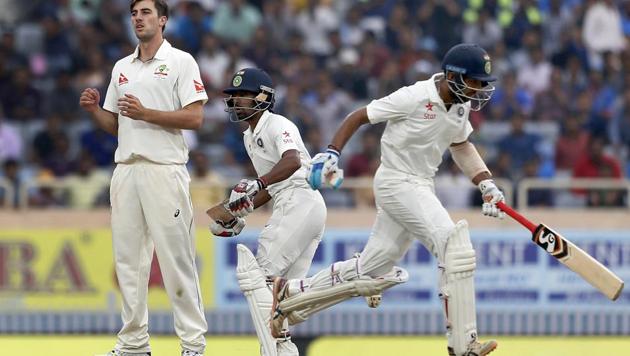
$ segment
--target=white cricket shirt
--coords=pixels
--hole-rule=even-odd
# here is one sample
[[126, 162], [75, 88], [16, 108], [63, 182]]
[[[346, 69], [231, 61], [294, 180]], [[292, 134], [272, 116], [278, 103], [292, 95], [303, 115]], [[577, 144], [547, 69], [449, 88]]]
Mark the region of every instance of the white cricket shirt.
[[138, 120], [134, 120], [121, 114], [118, 107], [118, 99], [129, 93], [137, 97], [144, 107], [162, 111], [176, 111], [196, 101], [206, 102], [208, 98], [201, 80], [198, 65], [190, 54], [172, 47], [165, 39], [153, 59], [146, 62], [140, 61], [138, 48], [130, 55], [120, 60], [115, 64], [103, 107], [106, 110], [118, 114], [118, 147], [115, 153], [115, 163], [127, 163], [139, 158], [162, 164], [185, 164], [188, 159], [188, 148], [184, 140], [181, 129], [168, 128]]
[[386, 168], [423, 178], [430, 178], [434, 176], [442, 160], [443, 153], [453, 143], [465, 142], [473, 129], [468, 119], [470, 110], [470, 103], [452, 105], [448, 112], [444, 103], [438, 94], [435, 83], [443, 74], [439, 73], [433, 75], [430, 79], [417, 82], [410, 86], [402, 87], [388, 96], [372, 101], [367, 107], [368, 118], [372, 124], [387, 121], [386, 127], [381, 140], [381, 165]]
[[259, 177], [266, 174], [280, 161], [284, 152], [294, 149], [299, 151], [302, 166], [290, 177], [283, 181], [269, 185], [267, 189], [272, 198], [280, 191], [289, 188], [296, 188], [298, 187], [310, 189], [306, 181], [307, 164], [311, 158], [304, 144], [298, 129], [295, 124], [283, 116], [265, 111], [259, 120], [253, 132], [249, 127], [243, 132], [244, 136], [244, 145], [256, 171]]

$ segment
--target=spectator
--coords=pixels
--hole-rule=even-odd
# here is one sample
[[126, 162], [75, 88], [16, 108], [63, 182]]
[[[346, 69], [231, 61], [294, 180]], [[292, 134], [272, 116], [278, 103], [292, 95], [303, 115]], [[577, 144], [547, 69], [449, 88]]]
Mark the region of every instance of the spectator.
[[212, 29], [212, 19], [205, 11], [201, 4], [196, 1], [187, 1], [185, 4], [185, 12], [176, 18], [175, 21], [173, 34], [183, 45], [182, 49], [188, 52], [194, 56], [196, 56], [200, 49], [203, 35], [205, 33], [209, 33]]
[[62, 136], [67, 140], [67, 136], [62, 127], [62, 119], [59, 115], [51, 114], [46, 119], [46, 125], [44, 129], [36, 133], [33, 140], [32, 147], [34, 156], [33, 158], [37, 163], [42, 164], [50, 158], [54, 152], [56, 138]]
[[17, 128], [6, 122], [2, 109], [0, 106], [0, 161], [3, 161], [7, 159], [20, 159], [22, 156], [22, 145], [23, 147], [22, 137]]
[[209, 161], [206, 155], [199, 151], [190, 151], [191, 179], [191, 185], [190, 192], [193, 206], [204, 207], [208, 207], [216, 204], [225, 199], [228, 192], [227, 188], [229, 188], [223, 177], [211, 169]]
[[[527, 206], [532, 207], [548, 207], [553, 205], [553, 194], [551, 190], [547, 189], [537, 188], [527, 190]], [[523, 178], [540, 178], [540, 159], [536, 154], [524, 163], [523, 168]]]
[[380, 163], [380, 135], [381, 133], [374, 130], [365, 130], [361, 138], [361, 149], [350, 157], [345, 168], [344, 174], [348, 177], [354, 177], [367, 176], [372, 177], [375, 173]]
[[464, 175], [454, 162], [450, 156], [444, 161], [442, 165], [446, 169], [440, 169], [440, 173], [435, 178], [434, 182], [436, 195], [445, 208], [457, 210], [458, 209], [465, 209], [469, 207], [474, 187], [469, 178]]
[[556, 53], [560, 50], [560, 46], [562, 34], [569, 30], [574, 21], [571, 10], [568, 6], [565, 5], [563, 0], [550, 0], [548, 11], [543, 16], [543, 21], [542, 25], [543, 29], [543, 36], [545, 40], [542, 44], [545, 52], [548, 56]]
[[[416, 17], [424, 32], [425, 40], [430, 40], [436, 57], [441, 58], [451, 46], [461, 41], [462, 24], [461, 23], [461, 14], [462, 10], [457, 0], [427, 0], [422, 2], [416, 14]], [[444, 24], [451, 24], [445, 27]]]
[[89, 154], [91, 158], [98, 167], [102, 168], [111, 166], [118, 143], [117, 138], [104, 131], [94, 127], [83, 132], [80, 136], [81, 149]]
[[330, 5], [325, 2], [321, 2], [317, 0], [307, 0], [307, 6], [298, 13], [295, 19], [295, 26], [304, 39], [304, 50], [308, 53], [320, 57], [322, 57], [330, 54], [332, 50], [328, 37], [328, 33], [338, 28], [339, 24], [339, 19], [338, 15]]
[[538, 121], [556, 122], [560, 122], [566, 117], [571, 105], [569, 98], [568, 88], [563, 86], [562, 71], [558, 68], [553, 68], [551, 72], [549, 87], [543, 91], [538, 93], [535, 99], [533, 118]]
[[365, 35], [366, 29], [361, 25], [362, 16], [361, 9], [359, 5], [355, 5], [350, 8], [346, 14], [345, 21], [342, 22], [339, 27], [340, 39], [343, 46], [350, 47], [355, 47], [359, 45], [363, 40]]
[[[71, 143], [69, 139], [66, 135], [57, 135], [53, 137], [52, 143], [53, 145], [52, 151], [45, 161], [43, 163], [43, 168], [47, 169], [50, 173], [56, 177], [62, 177], [72, 172], [74, 167], [73, 163], [70, 157]], [[49, 178], [48, 175], [44, 175], [42, 179], [46, 180]]]
[[463, 30], [463, 38], [464, 42], [473, 43], [477, 43], [484, 48], [490, 49], [494, 48], [497, 43], [502, 40], [503, 31], [497, 20], [491, 14], [488, 9], [484, 8], [480, 10], [478, 18], [473, 22], [466, 24]]
[[518, 76], [517, 81], [518, 85], [528, 91], [529, 94], [534, 97], [540, 93], [545, 91], [549, 88], [552, 70], [552, 66], [550, 62], [546, 60], [544, 53], [541, 47], [536, 47], [531, 49], [529, 55], [530, 61], [518, 70]]
[[534, 106], [534, 98], [525, 90], [519, 86], [513, 73], [508, 73], [497, 88], [491, 99], [493, 110], [500, 111], [503, 115], [502, 120], [521, 113], [531, 113]]
[[[19, 204], [19, 195], [20, 189], [22, 185], [22, 179], [20, 175], [20, 166], [19, 162], [15, 159], [8, 159], [3, 162], [3, 171], [1, 176], [6, 180], [13, 190], [13, 197], [8, 197], [9, 204], [14, 208], [18, 208]], [[0, 189], [0, 207], [2, 207], [7, 197], [8, 192], [3, 189]]]
[[89, 152], [84, 151], [80, 154], [75, 166], [77, 167], [76, 171], [64, 179], [67, 189], [68, 199], [67, 197], [68, 206], [75, 209], [90, 209], [99, 206], [105, 206], [108, 202], [108, 190], [110, 179], [110, 175], [101, 170], [95, 169], [94, 161]]
[[72, 73], [68, 71], [62, 71], [57, 75], [54, 91], [45, 97], [45, 113], [48, 113], [60, 115], [68, 121], [72, 121], [77, 119], [79, 115], [79, 107], [76, 99], [79, 95], [79, 94], [72, 85]]
[[357, 67], [359, 60], [359, 55], [355, 49], [351, 48], [345, 48], [340, 53], [339, 57], [340, 67], [333, 75], [337, 88], [341, 89], [350, 94], [353, 99], [364, 100], [368, 97], [367, 88], [367, 74]]
[[565, 175], [571, 172], [576, 165], [579, 158], [583, 156], [585, 151], [586, 151], [589, 139], [589, 133], [582, 128], [580, 119], [574, 115], [570, 115], [565, 119], [561, 135], [556, 142], [555, 149], [555, 165], [557, 170], [560, 175]]
[[595, 0], [586, 10], [582, 31], [584, 42], [589, 51], [589, 58], [591, 62], [591, 68], [600, 70], [603, 66], [602, 54], [609, 51], [615, 53], [622, 51], [625, 47], [626, 43], [624, 36], [620, 13], [615, 4], [614, 0]]
[[16, 69], [13, 73], [11, 82], [8, 86], [4, 86], [0, 96], [6, 117], [20, 121], [31, 120], [39, 117], [40, 113], [41, 97], [40, 91], [33, 86], [31, 73], [27, 67], [21, 67]]
[[214, 20], [214, 32], [217, 36], [226, 41], [235, 41], [242, 44], [246, 44], [250, 42], [255, 30], [260, 24], [262, 20], [262, 15], [258, 9], [248, 3], [244, 0], [226, 0], [219, 5], [215, 13]]
[[512, 170], [522, 174], [523, 165], [529, 160], [533, 159], [537, 155], [536, 151], [539, 140], [539, 136], [529, 133], [524, 130], [525, 118], [523, 114], [515, 114], [510, 118], [511, 128], [511, 132], [498, 143], [501, 152], [506, 153], [511, 156]]
[[[622, 178], [622, 174], [619, 161], [603, 152], [606, 144], [606, 138], [599, 136], [592, 136], [589, 141], [587, 150], [579, 157], [574, 170], [573, 176], [576, 178]], [[614, 190], [591, 189], [586, 192], [588, 206], [621, 206], [623, 199], [621, 192]], [[575, 192], [579, 194], [584, 194], [584, 190], [579, 190]]]
[[622, 96], [615, 105], [615, 109], [613, 117], [608, 133], [611, 140], [618, 152], [626, 151], [626, 154], [630, 154], [630, 88], [626, 88]]
[[343, 91], [336, 88], [329, 74], [323, 72], [318, 79], [318, 84], [315, 91], [308, 94], [304, 100], [304, 104], [314, 115], [322, 132], [322, 140], [329, 143], [333, 134], [340, 122], [351, 109], [351, 101], [349, 96]]

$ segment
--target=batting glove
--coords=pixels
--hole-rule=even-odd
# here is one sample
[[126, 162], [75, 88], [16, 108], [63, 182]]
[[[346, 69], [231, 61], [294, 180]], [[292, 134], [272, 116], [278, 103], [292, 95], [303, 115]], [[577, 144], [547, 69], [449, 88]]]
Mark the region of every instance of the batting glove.
[[321, 188], [325, 182], [333, 188], [336, 189], [343, 183], [343, 171], [338, 167], [339, 155], [339, 151], [329, 148], [323, 153], [319, 153], [313, 157], [308, 168], [306, 179], [311, 188], [315, 190]]
[[214, 236], [221, 237], [232, 237], [238, 235], [242, 231], [245, 226], [245, 219], [236, 217], [228, 222], [224, 222], [220, 220], [216, 220], [211, 222], [209, 226], [210, 231]]
[[503, 194], [491, 179], [487, 179], [480, 182], [478, 186], [481, 192], [484, 203], [482, 205], [482, 214], [486, 216], [498, 217], [499, 219], [503, 219], [505, 217], [505, 213], [497, 207], [496, 203], [506, 200], [505, 199]]
[[232, 189], [226, 208], [236, 217], [245, 217], [254, 210], [253, 197], [261, 190], [266, 188], [267, 184], [263, 179], [258, 178], [254, 180], [243, 179]]

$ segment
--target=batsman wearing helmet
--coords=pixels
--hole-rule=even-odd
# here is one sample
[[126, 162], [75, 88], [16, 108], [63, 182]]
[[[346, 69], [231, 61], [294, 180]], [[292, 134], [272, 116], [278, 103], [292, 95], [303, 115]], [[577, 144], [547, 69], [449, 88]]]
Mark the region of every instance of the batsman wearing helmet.
[[496, 80], [491, 74], [491, 60], [485, 50], [474, 44], [460, 44], [451, 48], [443, 58], [442, 71], [429, 79], [404, 87], [353, 112], [342, 122], [326, 152], [314, 156], [307, 179], [313, 189], [319, 189], [324, 184], [339, 186], [342, 175], [338, 166], [339, 155], [347, 142], [362, 124], [386, 122], [386, 128], [381, 140], [381, 163], [374, 177], [374, 189], [377, 212], [376, 220], [366, 246], [356, 258], [336, 263], [307, 279], [292, 279], [276, 278], [274, 282], [274, 313], [272, 317], [272, 334], [278, 333], [284, 321], [288, 319], [290, 324], [301, 322], [316, 312], [356, 295], [370, 296], [408, 280], [407, 271], [394, 265], [407, 251], [414, 240], [418, 240], [437, 258], [439, 277], [438, 292], [443, 304], [448, 342], [448, 354], [454, 356], [486, 356], [498, 346], [495, 341], [478, 342], [477, 335], [475, 305], [474, 272], [477, 264], [466, 221], [454, 222], [435, 195], [433, 180], [445, 150], [449, 149], [455, 162], [480, 190], [484, 200], [482, 214], [502, 218], [502, 214], [495, 204], [505, 198], [493, 181], [491, 174], [474, 146], [467, 140], [473, 129], [468, 119], [471, 110], [480, 110], [489, 100], [494, 89], [491, 83]]
[[272, 339], [269, 327], [272, 299], [271, 288], [273, 277], [294, 278], [305, 278], [324, 230], [326, 215], [325, 203], [320, 193], [310, 188], [306, 180], [307, 166], [311, 158], [305, 147], [296, 125], [283, 116], [271, 112], [274, 102], [274, 91], [271, 77], [261, 69], [247, 68], [234, 73], [230, 86], [223, 91], [230, 96], [225, 99], [226, 109], [230, 115], [230, 120], [236, 122], [245, 121], [248, 125], [243, 137], [246, 150], [258, 175], [256, 179], [243, 179], [233, 189], [227, 202], [211, 209], [218, 210], [224, 209], [223, 218], [211, 224], [211, 230], [215, 236], [233, 236], [238, 234], [245, 225], [244, 216], [273, 199], [273, 213], [259, 237], [256, 258], [244, 245], [238, 245], [237, 277], [241, 289], [245, 295], [261, 346], [261, 354], [266, 356], [285, 355], [298, 355], [298, 350], [292, 342], [286, 325], [281, 325]]

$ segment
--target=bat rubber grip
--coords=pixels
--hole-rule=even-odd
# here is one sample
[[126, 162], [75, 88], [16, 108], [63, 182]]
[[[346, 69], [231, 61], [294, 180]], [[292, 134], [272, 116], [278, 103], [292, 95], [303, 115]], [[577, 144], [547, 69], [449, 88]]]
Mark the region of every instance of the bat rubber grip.
[[497, 203], [497, 207], [503, 211], [508, 215], [525, 227], [533, 233], [534, 233], [537, 228], [537, 226], [522, 215], [506, 204], [502, 201]]

